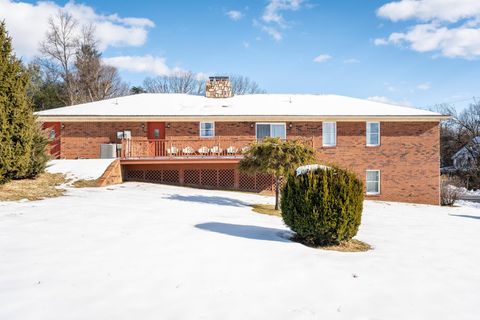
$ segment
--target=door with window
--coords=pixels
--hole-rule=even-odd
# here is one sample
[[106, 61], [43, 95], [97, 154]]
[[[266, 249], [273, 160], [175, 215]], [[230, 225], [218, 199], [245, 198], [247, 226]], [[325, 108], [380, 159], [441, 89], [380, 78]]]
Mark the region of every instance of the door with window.
[[43, 124], [43, 129], [47, 132], [49, 140], [50, 155], [54, 158], [56, 159], [60, 158], [60, 150], [61, 146], [60, 143], [61, 127], [61, 123], [59, 122], [46, 122], [44, 123]]
[[150, 156], [153, 157], [165, 156], [165, 122], [147, 122], [147, 137], [149, 141], [149, 148]]

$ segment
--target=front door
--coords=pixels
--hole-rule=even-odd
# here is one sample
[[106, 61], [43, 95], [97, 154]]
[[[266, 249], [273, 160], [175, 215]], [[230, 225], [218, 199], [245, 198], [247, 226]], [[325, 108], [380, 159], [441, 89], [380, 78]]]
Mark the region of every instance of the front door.
[[47, 133], [49, 140], [49, 144], [50, 154], [53, 158], [57, 159], [60, 158], [60, 150], [61, 146], [60, 143], [61, 127], [61, 123], [59, 122], [44, 122], [43, 124], [43, 128]]
[[154, 157], [163, 156], [165, 155], [165, 122], [147, 122], [147, 137], [149, 141], [150, 156]]

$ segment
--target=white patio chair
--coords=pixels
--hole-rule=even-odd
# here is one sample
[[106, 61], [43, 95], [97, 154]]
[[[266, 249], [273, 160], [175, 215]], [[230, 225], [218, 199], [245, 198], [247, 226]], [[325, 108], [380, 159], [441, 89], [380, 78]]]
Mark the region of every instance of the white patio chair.
[[215, 146], [210, 149], [210, 150], [213, 154], [217, 154], [222, 153], [223, 150], [218, 146]]
[[198, 149], [198, 153], [204, 155], [208, 154], [210, 150], [208, 147], [204, 146], [203, 146]]
[[238, 152], [238, 148], [237, 148], [233, 146], [229, 146], [226, 150], [227, 150], [227, 154], [232, 155], [237, 153]]
[[172, 148], [167, 148], [167, 154], [172, 155], [177, 155], [178, 153], [178, 148], [174, 146], [170, 147]]
[[194, 149], [192, 147], [188, 146], [184, 148], [183, 148], [182, 152], [184, 153], [182, 154], [189, 155], [190, 155], [194, 153]]
[[250, 147], [249, 146], [245, 146], [241, 149], [242, 151], [242, 153], [244, 153], [250, 150]]

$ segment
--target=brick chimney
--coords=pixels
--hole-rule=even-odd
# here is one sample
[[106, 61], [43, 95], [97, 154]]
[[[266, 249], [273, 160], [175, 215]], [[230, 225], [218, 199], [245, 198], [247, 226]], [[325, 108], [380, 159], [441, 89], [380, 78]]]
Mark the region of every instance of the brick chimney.
[[208, 79], [206, 83], [206, 88], [205, 93], [207, 98], [228, 98], [233, 96], [230, 80], [228, 76], [213, 76]]

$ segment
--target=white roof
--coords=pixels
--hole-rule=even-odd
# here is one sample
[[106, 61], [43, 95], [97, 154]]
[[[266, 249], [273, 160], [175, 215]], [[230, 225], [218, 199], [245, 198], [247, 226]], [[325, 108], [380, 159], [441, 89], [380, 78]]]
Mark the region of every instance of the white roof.
[[370, 116], [427, 117], [438, 118], [442, 116], [438, 113], [425, 110], [336, 95], [286, 94], [262, 94], [240, 95], [229, 98], [208, 98], [201, 96], [182, 94], [175, 94], [145, 93], [83, 104], [41, 111], [37, 113], [41, 118], [58, 117], [91, 117], [96, 116], [111, 117], [126, 116], [137, 117], [141, 116], [145, 117], [220, 116], [288, 116], [338, 117], [351, 116], [365, 117]]

